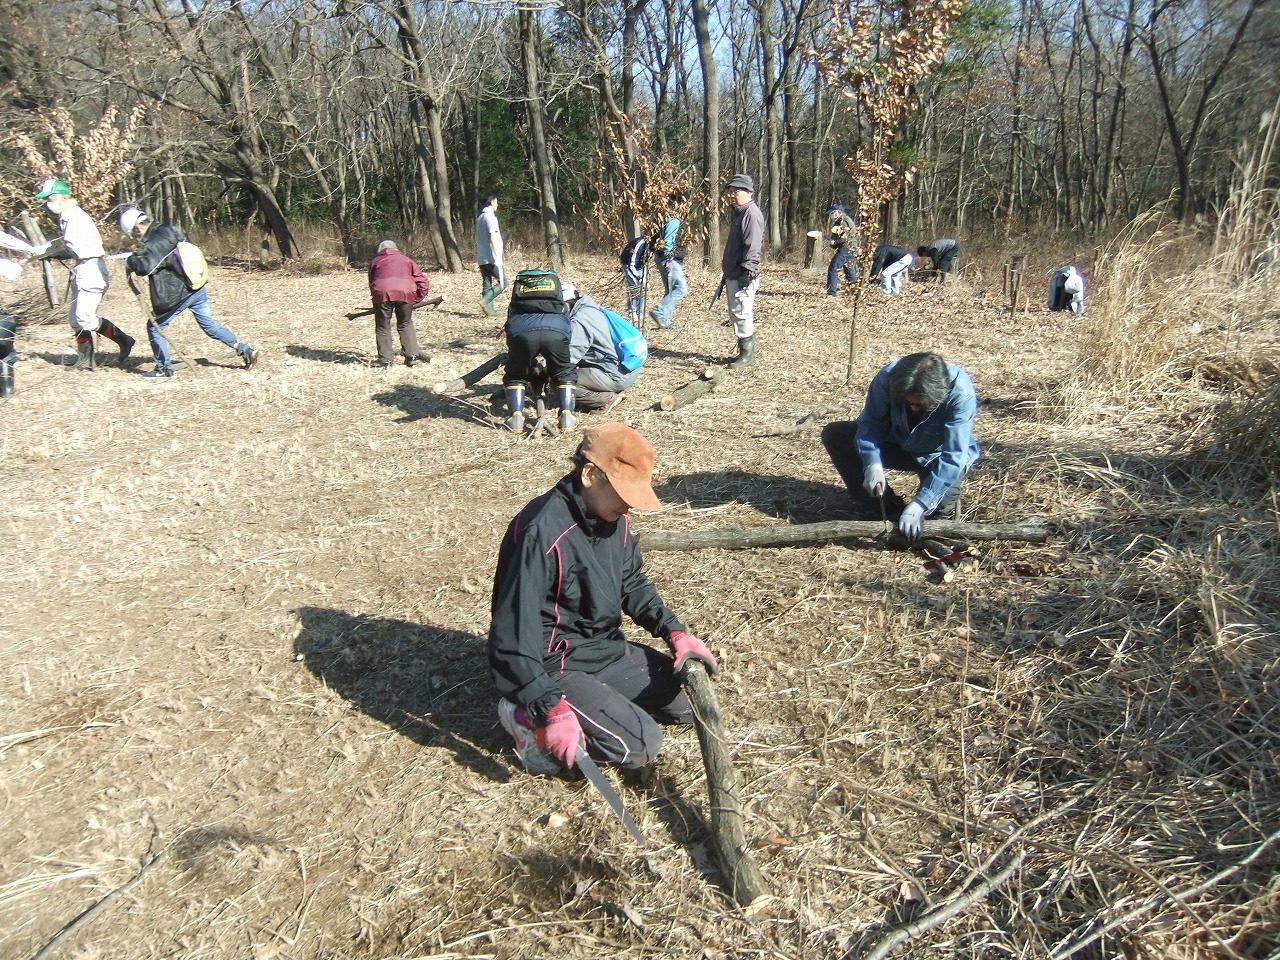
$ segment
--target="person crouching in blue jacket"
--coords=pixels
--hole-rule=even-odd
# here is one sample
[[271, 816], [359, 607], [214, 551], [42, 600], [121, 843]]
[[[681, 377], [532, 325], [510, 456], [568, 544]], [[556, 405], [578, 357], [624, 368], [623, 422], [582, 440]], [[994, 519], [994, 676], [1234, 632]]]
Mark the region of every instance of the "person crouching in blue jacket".
[[[954, 519], [964, 477], [982, 455], [972, 433], [978, 402], [970, 376], [960, 367], [946, 362], [938, 354], [921, 352], [898, 359], [880, 369], [869, 386], [863, 410], [856, 421], [833, 422], [824, 427], [821, 439], [834, 465], [855, 500], [860, 519], [881, 519], [881, 505], [889, 519], [895, 519], [902, 534], [913, 541], [922, 535], [923, 518]], [[887, 486], [886, 468], [915, 473], [920, 482], [909, 504]]]

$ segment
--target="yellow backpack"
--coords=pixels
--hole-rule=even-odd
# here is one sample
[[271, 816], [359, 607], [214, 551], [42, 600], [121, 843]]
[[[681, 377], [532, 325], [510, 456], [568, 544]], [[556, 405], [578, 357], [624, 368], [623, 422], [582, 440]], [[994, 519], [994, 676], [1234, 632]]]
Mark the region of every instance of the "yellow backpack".
[[198, 290], [207, 284], [209, 277], [209, 269], [206, 257], [198, 246], [188, 241], [181, 241], [176, 245], [175, 256], [189, 288], [193, 291]]

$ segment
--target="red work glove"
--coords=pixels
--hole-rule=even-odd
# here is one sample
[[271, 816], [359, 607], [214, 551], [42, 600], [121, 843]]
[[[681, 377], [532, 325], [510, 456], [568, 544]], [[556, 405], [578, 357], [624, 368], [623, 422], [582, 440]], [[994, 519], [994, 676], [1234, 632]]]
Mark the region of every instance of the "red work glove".
[[687, 657], [704, 663], [710, 672], [714, 675], [718, 670], [718, 662], [704, 642], [697, 636], [680, 631], [673, 631], [669, 636], [668, 640], [674, 650], [674, 671], [679, 673]]
[[584, 738], [579, 720], [564, 697], [547, 713], [544, 731], [545, 747], [556, 759], [568, 769], [573, 768], [577, 751]]

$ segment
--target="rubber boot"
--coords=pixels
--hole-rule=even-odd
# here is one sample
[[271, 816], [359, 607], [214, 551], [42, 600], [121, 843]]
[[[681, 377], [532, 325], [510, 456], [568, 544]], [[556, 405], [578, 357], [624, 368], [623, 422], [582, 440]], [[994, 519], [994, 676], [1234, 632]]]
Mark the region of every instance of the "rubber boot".
[[486, 315], [490, 318], [497, 318], [499, 314], [492, 304], [501, 291], [501, 287], [494, 285], [485, 289], [482, 294], [482, 302]]
[[571, 430], [576, 426], [575, 405], [576, 386], [572, 384], [559, 384], [557, 388], [559, 406], [560, 410], [558, 421], [558, 426], [561, 431]]
[[126, 334], [105, 318], [99, 318], [98, 332], [110, 339], [116, 344], [119, 350], [119, 364], [122, 368], [126, 363], [135, 344], [135, 339]]
[[11, 356], [6, 358], [0, 359], [0, 398], [9, 398], [16, 392], [13, 359], [15, 357]]
[[79, 332], [76, 336], [77, 359], [70, 365], [74, 369], [91, 372], [96, 369], [96, 356], [93, 333], [89, 332]]
[[512, 432], [523, 432], [525, 421], [524, 415], [525, 395], [525, 385], [506, 385], [504, 389], [509, 415], [503, 425]]
[[738, 338], [739, 350], [738, 356], [727, 364], [727, 368], [743, 368], [749, 366], [754, 362], [755, 342], [755, 334], [750, 336]]

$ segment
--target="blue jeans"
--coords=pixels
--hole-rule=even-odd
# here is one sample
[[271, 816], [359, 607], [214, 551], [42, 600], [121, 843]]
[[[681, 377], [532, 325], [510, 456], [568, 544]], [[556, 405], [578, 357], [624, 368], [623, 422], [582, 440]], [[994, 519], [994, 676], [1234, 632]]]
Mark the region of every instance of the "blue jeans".
[[671, 324], [676, 306], [688, 293], [687, 282], [680, 262], [673, 259], [666, 263], [664, 275], [668, 282], [668, 291], [661, 300], [651, 311], [652, 318], [661, 326], [667, 326]]
[[842, 270], [845, 279], [851, 283], [856, 281], [857, 277], [856, 265], [853, 260], [852, 252], [845, 246], [841, 246], [832, 257], [827, 272], [827, 295], [838, 296], [840, 275]]
[[171, 310], [148, 323], [148, 336], [157, 368], [171, 373], [173, 368], [168, 342], [162, 333], [169, 323], [184, 311], [191, 311], [202, 331], [208, 336], [234, 349], [242, 358], [249, 349], [249, 344], [241, 343], [233, 333], [215, 321], [208, 302], [207, 287], [203, 287], [191, 294]]

